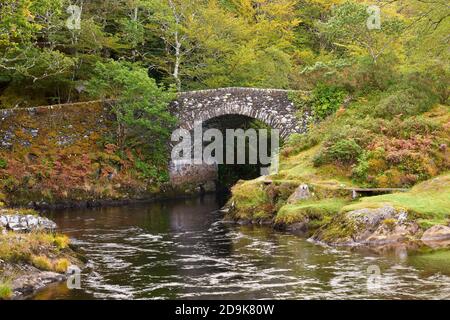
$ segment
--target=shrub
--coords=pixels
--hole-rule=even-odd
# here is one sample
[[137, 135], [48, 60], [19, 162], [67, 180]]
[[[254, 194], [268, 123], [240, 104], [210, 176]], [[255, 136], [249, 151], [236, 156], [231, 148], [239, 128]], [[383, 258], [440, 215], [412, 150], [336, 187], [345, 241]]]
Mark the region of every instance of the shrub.
[[354, 139], [342, 139], [329, 146], [323, 148], [313, 159], [314, 166], [318, 166], [329, 163], [335, 163], [350, 164], [356, 162], [360, 155], [362, 154], [363, 150], [355, 141]]
[[11, 176], [10, 176], [5, 179], [3, 179], [2, 183], [5, 190], [6, 191], [10, 192], [14, 192], [16, 190], [20, 187], [20, 181], [17, 179]]
[[297, 154], [316, 145], [320, 142], [320, 138], [311, 131], [305, 134], [295, 134], [289, 137], [289, 140], [284, 148], [283, 147], [282, 154], [283, 156], [287, 156]]
[[148, 163], [139, 159], [136, 159], [134, 166], [139, 173], [142, 178], [149, 179], [157, 177], [158, 173], [158, 171], [156, 167], [151, 165]]
[[323, 84], [319, 84], [313, 91], [312, 96], [311, 106], [314, 116], [320, 119], [323, 119], [332, 114], [336, 112], [337, 110], [342, 104], [347, 93], [342, 88], [335, 86], [328, 86]]
[[415, 74], [410, 74], [403, 77], [396, 86], [392, 86], [383, 94], [375, 96], [372, 102], [368, 103], [361, 107], [361, 113], [384, 119], [392, 119], [396, 117], [405, 118], [411, 116], [418, 115], [430, 110], [433, 105], [438, 101], [438, 94], [432, 91], [432, 83], [422, 76]]
[[437, 95], [441, 104], [447, 104], [450, 96], [450, 89], [448, 85], [450, 82], [450, 73], [446, 67], [441, 65], [432, 65], [434, 66], [429, 66], [425, 72], [424, 77], [431, 80], [432, 82], [430, 86], [435, 94]]
[[393, 92], [380, 100], [378, 104], [372, 109], [373, 116], [387, 119], [391, 119], [397, 116], [406, 117], [420, 114], [429, 110], [435, 102], [435, 99], [429, 96], [423, 91], [418, 91], [413, 88], [408, 88]]
[[370, 167], [368, 159], [369, 159], [369, 154], [368, 152], [364, 152], [360, 157], [357, 164], [353, 170], [352, 169], [352, 174], [355, 179], [356, 177], [356, 180], [363, 181], [367, 180]]

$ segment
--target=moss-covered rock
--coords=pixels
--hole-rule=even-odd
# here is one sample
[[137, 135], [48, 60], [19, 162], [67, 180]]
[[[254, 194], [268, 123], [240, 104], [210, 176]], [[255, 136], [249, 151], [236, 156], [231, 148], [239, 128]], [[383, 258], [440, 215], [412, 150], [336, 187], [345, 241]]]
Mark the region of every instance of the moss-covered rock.
[[228, 203], [230, 210], [227, 217], [234, 220], [255, 221], [266, 221], [273, 218], [274, 206], [263, 182], [258, 180], [254, 181], [239, 181], [232, 189], [232, 196]]
[[329, 222], [335, 214], [337, 214], [340, 210], [348, 201], [344, 199], [336, 198], [330, 198], [328, 199], [299, 201], [293, 204], [286, 204], [277, 212], [275, 220], [275, 226], [279, 228], [284, 228], [291, 230], [299, 226], [291, 226], [300, 223], [305, 225], [301, 227], [306, 231], [311, 232]]

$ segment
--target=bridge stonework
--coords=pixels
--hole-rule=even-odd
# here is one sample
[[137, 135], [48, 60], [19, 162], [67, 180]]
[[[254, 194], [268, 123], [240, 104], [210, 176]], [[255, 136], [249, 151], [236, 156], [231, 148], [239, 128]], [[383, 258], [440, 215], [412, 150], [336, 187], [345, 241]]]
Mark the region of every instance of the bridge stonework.
[[[11, 152], [18, 146], [33, 148], [46, 148], [53, 146], [58, 149], [81, 143], [87, 148], [95, 145], [95, 141], [104, 134], [114, 132], [114, 117], [110, 114], [109, 106], [101, 101], [79, 103], [37, 107], [24, 109], [0, 109], [0, 151]], [[289, 91], [272, 89], [236, 88], [223, 88], [225, 89], [204, 90], [180, 93], [177, 99], [171, 104], [170, 109], [179, 118], [179, 126], [186, 129], [192, 129], [195, 121], [205, 121], [225, 115], [241, 115], [260, 120], [275, 129], [279, 129], [281, 137], [285, 138], [295, 132], [306, 132], [305, 120], [295, 118], [296, 109], [294, 105], [289, 99]], [[171, 165], [170, 169], [173, 184], [189, 184], [204, 185], [217, 178], [217, 166]], [[91, 150], [85, 150], [87, 154]]]
[[[194, 127], [195, 122], [204, 122], [221, 116], [232, 115], [241, 115], [262, 121], [273, 129], [279, 129], [281, 138], [283, 139], [294, 133], [302, 133], [306, 131], [306, 119], [298, 119], [296, 115], [296, 108], [294, 104], [289, 98], [289, 91], [276, 89], [236, 88], [223, 88], [217, 89], [186, 92], [181, 93], [175, 101], [170, 106], [171, 111], [179, 120], [179, 127], [191, 131]], [[185, 184], [202, 184], [217, 179], [217, 167], [205, 164], [198, 165], [178, 163], [170, 163], [170, 172], [171, 182], [176, 185]]]
[[177, 115], [180, 127], [189, 130], [193, 129], [195, 121], [206, 121], [220, 116], [229, 115], [242, 115], [262, 121], [273, 129], [279, 129], [281, 138], [285, 138], [294, 133], [300, 133], [305, 131], [305, 126], [295, 115], [296, 109], [292, 101], [290, 101], [287, 90], [246, 88], [223, 88], [218, 89], [195, 91], [181, 93], [176, 101], [172, 103], [171, 108], [172, 112]]

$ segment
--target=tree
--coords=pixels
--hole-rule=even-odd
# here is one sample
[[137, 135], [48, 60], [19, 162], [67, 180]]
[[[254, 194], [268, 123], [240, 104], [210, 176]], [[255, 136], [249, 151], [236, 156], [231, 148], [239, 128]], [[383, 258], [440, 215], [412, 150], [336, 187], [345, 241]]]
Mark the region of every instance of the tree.
[[70, 70], [74, 64], [74, 60], [64, 55], [53, 47], [41, 45], [46, 30], [50, 29], [54, 16], [61, 14], [62, 1], [58, 0], [54, 1], [39, 0], [35, 1], [25, 0], [6, 0], [0, 7], [0, 69], [7, 73], [11, 77], [21, 77], [30, 78], [33, 82], [64, 73]]
[[335, 7], [329, 20], [324, 23], [319, 22], [319, 28], [335, 48], [344, 48], [349, 54], [359, 56], [364, 55], [368, 55], [372, 60], [376, 64], [382, 54], [384, 54], [390, 48], [398, 44], [398, 40], [405, 26], [402, 20], [395, 16], [384, 12], [381, 28], [370, 30], [367, 26], [367, 22], [370, 16], [367, 5], [349, 1]]
[[197, 48], [191, 54], [190, 58], [185, 64], [185, 72], [191, 80], [190, 88], [204, 87], [211, 88], [230, 86], [276, 87], [282, 88], [288, 87], [289, 75], [291, 68], [291, 54], [293, 50], [294, 28], [299, 22], [295, 16], [295, 2], [290, 0], [260, 1], [256, 2], [254, 6], [247, 0], [234, 0], [227, 6], [222, 5], [220, 1], [210, 0], [206, 5], [199, 8], [194, 19], [190, 20], [186, 30], [190, 39], [196, 44]]
[[87, 86], [87, 90], [92, 96], [103, 99], [115, 99], [111, 104], [112, 110], [116, 117], [117, 123], [117, 144], [123, 148], [133, 134], [140, 138], [140, 142], [150, 144], [155, 152], [161, 152], [165, 147], [165, 142], [170, 135], [170, 129], [174, 125], [175, 121], [174, 117], [169, 113], [167, 108], [169, 103], [175, 98], [175, 94], [172, 89], [166, 90], [162, 87], [157, 85], [154, 79], [148, 77], [147, 70], [136, 64], [126, 62], [111, 61], [103, 63], [97, 63], [95, 70], [95, 77], [90, 80]]
[[447, 65], [450, 58], [450, 53], [448, 49], [450, 38], [448, 31], [450, 27], [450, 7], [447, 0], [430, 0], [426, 1], [420, 0], [412, 0], [407, 3], [399, 3], [399, 9], [411, 13], [409, 19], [412, 20], [410, 30], [409, 40], [410, 38], [409, 55], [410, 59], [419, 64], [425, 61]]
[[196, 0], [192, 1], [176, 0], [150, 0], [146, 2], [146, 7], [150, 9], [151, 13], [150, 21], [149, 25], [151, 29], [164, 43], [164, 55], [154, 56], [157, 67], [162, 69], [171, 76], [176, 85], [177, 90], [180, 91], [182, 87], [183, 65], [188, 56], [196, 48], [190, 40], [186, 31], [188, 23], [195, 17], [195, 10], [200, 2]]

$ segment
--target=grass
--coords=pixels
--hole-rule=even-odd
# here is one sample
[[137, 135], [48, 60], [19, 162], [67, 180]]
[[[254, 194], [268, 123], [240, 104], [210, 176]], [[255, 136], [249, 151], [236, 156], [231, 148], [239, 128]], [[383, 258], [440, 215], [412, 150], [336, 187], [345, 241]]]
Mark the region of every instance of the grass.
[[4, 300], [8, 299], [12, 296], [13, 292], [10, 284], [9, 281], [0, 281], [0, 300]]
[[52, 262], [62, 254], [61, 250], [67, 248], [69, 244], [68, 236], [41, 232], [36, 232], [23, 234], [11, 232], [7, 232], [6, 234], [0, 234], [0, 259], [10, 263], [16, 263], [20, 262], [29, 263], [42, 270], [54, 270], [56, 271], [64, 269], [66, 262], [60, 259], [55, 262], [55, 264]]
[[329, 198], [330, 199], [300, 201], [302, 202], [294, 204], [287, 204], [280, 209], [275, 219], [275, 223], [280, 224], [290, 224], [305, 221], [306, 217], [309, 220], [315, 220], [313, 223], [316, 227], [328, 221], [332, 216], [340, 211], [342, 207], [348, 203], [348, 200], [337, 198]]
[[48, 271], [54, 270], [53, 269], [53, 265], [51, 261], [46, 256], [42, 255], [37, 256], [33, 255], [31, 258], [31, 263], [37, 268], [41, 270]]
[[418, 219], [419, 224], [426, 228], [436, 224], [446, 223], [450, 216], [450, 174], [447, 173], [432, 179], [421, 183], [412, 188], [411, 191], [403, 193], [396, 193], [370, 197], [361, 198], [358, 202], [346, 206], [341, 210], [345, 212], [366, 208], [379, 208], [388, 205], [398, 208], [402, 208], [415, 215]]
[[63, 273], [67, 272], [68, 267], [70, 266], [70, 261], [65, 258], [60, 258], [62, 259], [58, 259], [53, 266], [54, 271], [55, 271], [59, 273]]
[[276, 177], [272, 178], [275, 180], [281, 179], [315, 183], [318, 184], [325, 184], [344, 185], [349, 186], [353, 185], [352, 181], [348, 178], [348, 170], [344, 168], [336, 166], [326, 165], [319, 168], [314, 167], [312, 159], [322, 146], [318, 145], [303, 151], [295, 155], [281, 158], [280, 170]]
[[53, 241], [57, 248], [60, 249], [64, 249], [68, 247], [70, 243], [70, 241], [68, 237], [64, 235], [55, 235]]
[[247, 181], [239, 183], [232, 188], [233, 195], [230, 201], [235, 203], [236, 211], [235, 218], [240, 219], [264, 219], [270, 217], [272, 209], [271, 210], [270, 200], [266, 192], [263, 187], [262, 183], [258, 182]]
[[[2, 209], [0, 205], [0, 214], [5, 215], [29, 215], [38, 216], [38, 212], [32, 209], [26, 209], [20, 208], [22, 209], [3, 208]], [[0, 194], [0, 203], [2, 199]]]

